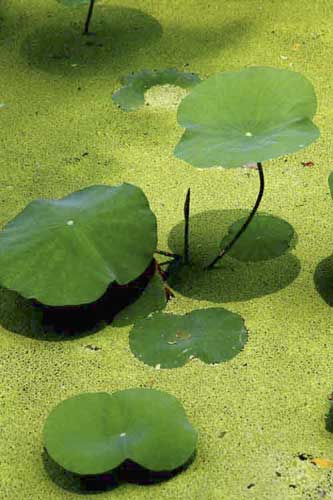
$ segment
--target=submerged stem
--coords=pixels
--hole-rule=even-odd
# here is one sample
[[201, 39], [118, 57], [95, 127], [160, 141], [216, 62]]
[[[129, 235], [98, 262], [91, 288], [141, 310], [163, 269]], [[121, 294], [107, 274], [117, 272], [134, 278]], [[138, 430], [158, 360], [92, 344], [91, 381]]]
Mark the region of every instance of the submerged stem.
[[236, 234], [234, 238], [229, 242], [225, 248], [221, 250], [217, 257], [205, 268], [208, 269], [212, 269], [217, 262], [230, 250], [245, 230], [253, 218], [257, 211], [259, 207], [264, 191], [264, 175], [262, 165], [259, 161], [257, 164], [260, 182], [260, 187], [258, 196], [255, 204], [250, 214], [244, 224]]
[[184, 238], [184, 263], [188, 265], [189, 259], [189, 226], [190, 204], [190, 187], [187, 192], [187, 193], [184, 206], [184, 217], [185, 221]]
[[84, 35], [88, 35], [89, 33], [89, 29], [90, 21], [93, 13], [94, 3], [95, 5], [95, 0], [90, 0], [90, 3], [87, 16], [85, 23], [84, 31], [83, 33]]

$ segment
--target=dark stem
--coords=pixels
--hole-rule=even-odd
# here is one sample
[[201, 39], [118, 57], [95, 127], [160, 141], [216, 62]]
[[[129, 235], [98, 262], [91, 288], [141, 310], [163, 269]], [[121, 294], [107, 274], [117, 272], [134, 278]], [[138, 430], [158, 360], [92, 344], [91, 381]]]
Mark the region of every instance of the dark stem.
[[83, 34], [86, 35], [90, 34], [89, 33], [89, 29], [90, 21], [93, 13], [94, 3], [95, 5], [95, 0], [90, 0], [90, 3], [86, 20]]
[[175, 259], [181, 259], [181, 257], [180, 255], [165, 251], [159, 250], [157, 249], [154, 253], [165, 256], [174, 258]]
[[233, 239], [225, 248], [221, 250], [217, 257], [205, 268], [208, 269], [212, 269], [217, 262], [230, 250], [245, 230], [250, 223], [257, 211], [259, 207], [264, 191], [264, 175], [262, 165], [259, 161], [257, 165], [260, 181], [260, 188], [258, 196], [255, 204], [250, 214], [245, 222]]
[[158, 262], [155, 259], [155, 263], [156, 269], [158, 273], [162, 279], [164, 290], [166, 296], [166, 300], [169, 301], [170, 299], [175, 297], [175, 296], [169, 287], [166, 286], [165, 283], [167, 279], [167, 275], [161, 268]]
[[184, 206], [184, 217], [185, 221], [184, 238], [184, 263], [188, 265], [189, 259], [189, 226], [190, 204], [190, 187], [187, 192], [187, 193]]

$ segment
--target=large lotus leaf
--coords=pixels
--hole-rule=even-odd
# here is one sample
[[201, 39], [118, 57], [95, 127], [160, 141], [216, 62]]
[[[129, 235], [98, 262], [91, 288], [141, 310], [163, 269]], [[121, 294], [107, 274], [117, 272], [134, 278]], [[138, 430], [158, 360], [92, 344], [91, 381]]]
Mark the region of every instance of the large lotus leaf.
[[333, 172], [331, 172], [328, 179], [329, 186], [331, 194], [332, 200], [333, 198]]
[[211, 77], [196, 86], [189, 95], [184, 98], [178, 107], [178, 120], [180, 125], [186, 129], [174, 152], [175, 156], [188, 162], [197, 167], [210, 167], [214, 166], [239, 167], [245, 164], [259, 162], [297, 151], [315, 141], [319, 136], [319, 130], [311, 121], [316, 111], [316, 97], [312, 84], [301, 74], [287, 70], [264, 67], [253, 67], [234, 72], [224, 72]]
[[243, 348], [247, 340], [247, 331], [244, 325], [244, 321], [239, 315], [222, 308], [209, 308], [207, 309], [196, 310], [182, 316], [158, 312], [147, 318], [135, 323], [130, 333], [130, 346], [132, 351], [137, 358], [149, 365], [162, 368], [174, 368], [182, 366], [190, 359], [197, 358], [206, 363], [218, 363], [229, 360], [238, 354]]
[[135, 73], [130, 74], [122, 79], [123, 87], [114, 93], [112, 97], [113, 101], [121, 107], [125, 111], [133, 111], [144, 104], [144, 92], [154, 86], [167, 84], [181, 87], [186, 89], [195, 86], [202, 80], [195, 74], [187, 72], [180, 72], [175, 68], [167, 68], [169, 69], [153, 70], [145, 70]]
[[112, 322], [113, 326], [119, 327], [134, 323], [136, 320], [144, 318], [156, 311], [164, 309], [167, 303], [167, 299], [164, 285], [160, 276], [156, 271], [155, 273], [138, 299], [126, 307], [118, 313]]
[[84, 393], [61, 402], [49, 415], [44, 426], [44, 445], [51, 458], [65, 469], [83, 475], [104, 473], [115, 468], [128, 459], [152, 471], [163, 471], [175, 469], [187, 462], [195, 450], [198, 435], [189, 422], [181, 404], [175, 397], [161, 391], [150, 389], [129, 389], [111, 394], [107, 393]]
[[126, 284], [138, 277], [145, 270], [152, 259], [156, 246], [157, 236], [156, 219], [142, 190], [134, 185], [124, 183], [113, 187], [102, 185], [92, 186], [71, 194], [59, 200], [37, 200], [32, 202], [0, 232], [0, 285], [16, 291], [27, 298], [34, 298], [45, 305], [75, 305], [93, 302], [103, 294], [111, 282]]
[[[287, 251], [290, 247], [294, 234], [293, 228], [287, 221], [268, 215], [256, 215], [229, 252], [228, 255], [242, 261], [252, 261], [254, 262], [266, 260], [278, 257]], [[230, 226], [228, 233], [223, 239], [221, 243], [222, 248], [226, 247], [243, 225], [247, 218], [246, 217], [237, 221]]]

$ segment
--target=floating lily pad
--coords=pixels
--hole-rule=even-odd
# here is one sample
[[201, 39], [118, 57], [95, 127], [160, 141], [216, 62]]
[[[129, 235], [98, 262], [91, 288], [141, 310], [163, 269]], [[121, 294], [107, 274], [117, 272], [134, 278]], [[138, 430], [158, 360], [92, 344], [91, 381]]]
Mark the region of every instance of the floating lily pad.
[[333, 172], [331, 172], [328, 179], [329, 186], [331, 194], [332, 200], [333, 198]]
[[67, 399], [54, 408], [48, 417], [44, 427], [44, 444], [50, 457], [66, 470], [82, 475], [99, 474], [112, 470], [128, 459], [152, 471], [173, 470], [187, 462], [195, 450], [198, 435], [187, 419], [185, 412], [181, 404], [175, 397], [161, 391], [150, 389], [129, 389], [111, 394], [103, 392], [99, 393], [86, 393]]
[[242, 350], [247, 340], [247, 331], [244, 324], [244, 320], [239, 315], [222, 308], [209, 308], [193, 311], [183, 316], [158, 312], [147, 318], [136, 322], [130, 333], [130, 347], [134, 355], [139, 359], [149, 365], [164, 368], [174, 368], [182, 366], [190, 359], [197, 358], [206, 363], [220, 363], [231, 359]]
[[[251, 223], [243, 233], [228, 253], [228, 255], [242, 261], [251, 261], [256, 262], [275, 258], [280, 256], [289, 249], [294, 235], [293, 227], [287, 221], [268, 215], [256, 215], [251, 222]], [[246, 217], [237, 221], [230, 226], [228, 234], [221, 242], [221, 247], [225, 248], [227, 244], [231, 241], [246, 221]]]
[[153, 312], [161, 310], [166, 306], [167, 300], [164, 286], [161, 278], [157, 272], [155, 273], [138, 299], [134, 302], [125, 308], [118, 314], [117, 314], [112, 323], [115, 327], [131, 324], [138, 320], [146, 317]]
[[32, 202], [0, 232], [0, 285], [16, 291], [26, 298], [33, 298], [46, 305], [54, 306], [83, 304], [95, 301], [103, 294], [111, 283], [127, 284], [143, 273], [152, 259], [156, 246], [157, 236], [156, 219], [142, 190], [134, 185], [124, 183], [113, 187], [102, 185], [92, 186], [71, 194], [59, 200], [37, 200]]
[[113, 101], [121, 107], [125, 111], [132, 111], [138, 108], [144, 104], [144, 95], [145, 91], [156, 85], [163, 85], [167, 84], [181, 87], [186, 89], [195, 86], [202, 80], [195, 74], [187, 72], [180, 72], [175, 68], [167, 68], [169, 69], [153, 70], [145, 70], [135, 73], [130, 74], [122, 79], [123, 87], [114, 93], [112, 97]]
[[319, 137], [319, 129], [311, 122], [317, 107], [316, 97], [312, 84], [301, 74], [289, 70], [264, 67], [251, 67], [235, 72], [225, 72], [212, 76], [195, 87], [190, 94], [183, 99], [178, 108], [178, 123], [186, 129], [174, 152], [175, 156], [186, 161], [195, 166], [204, 168], [214, 166], [239, 167], [245, 164], [261, 162], [297, 151], [309, 145]]

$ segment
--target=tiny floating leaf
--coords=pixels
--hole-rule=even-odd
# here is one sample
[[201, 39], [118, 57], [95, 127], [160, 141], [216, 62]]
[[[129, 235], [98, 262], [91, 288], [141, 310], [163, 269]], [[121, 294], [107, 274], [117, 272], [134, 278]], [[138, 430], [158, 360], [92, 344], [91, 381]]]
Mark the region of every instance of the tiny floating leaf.
[[125, 111], [132, 111], [138, 108], [144, 104], [144, 95], [147, 90], [156, 85], [171, 85], [178, 86], [185, 89], [190, 88], [198, 84], [202, 80], [196, 74], [185, 72], [180, 72], [175, 68], [167, 68], [169, 69], [151, 70], [145, 70], [131, 74], [123, 78], [122, 81], [123, 87], [114, 93], [111, 99]]
[[296, 151], [310, 144], [319, 137], [319, 129], [311, 122], [317, 107], [316, 96], [312, 84], [301, 74], [289, 70], [264, 67], [251, 67], [235, 72], [223, 72], [209, 78], [198, 85], [180, 103], [177, 116], [179, 124], [186, 129], [174, 152], [175, 156], [197, 167], [205, 168], [214, 166], [237, 167], [250, 163], [257, 163]]
[[206, 363], [218, 363], [232, 359], [242, 350], [247, 340], [247, 331], [244, 324], [244, 320], [239, 315], [222, 308], [210, 308], [193, 311], [183, 316], [158, 312], [154, 313], [151, 317], [135, 322], [129, 336], [130, 347], [134, 355], [140, 360], [153, 367], [158, 363], [161, 368], [174, 368], [182, 366], [193, 358], [197, 358]]
[[329, 186], [331, 194], [332, 200], [333, 198], [333, 172], [331, 172], [328, 179]]
[[16, 291], [26, 298], [33, 298], [46, 305], [57, 306], [78, 305], [93, 302], [101, 297], [111, 283], [115, 282], [121, 285], [131, 282], [143, 273], [151, 261], [156, 248], [157, 234], [156, 219], [149, 206], [147, 198], [139, 187], [126, 183], [115, 186], [97, 185], [73, 193], [59, 200], [37, 200], [32, 202], [0, 231], [0, 285]]
[[106, 392], [81, 394], [63, 401], [52, 410], [45, 423], [43, 434], [44, 446], [53, 460], [66, 470], [83, 475], [101, 474], [116, 468], [128, 459], [152, 471], [168, 471], [178, 468], [189, 460], [195, 451], [197, 440], [197, 433], [188, 420], [181, 404], [174, 396], [155, 389], [128, 389], [111, 394]]

